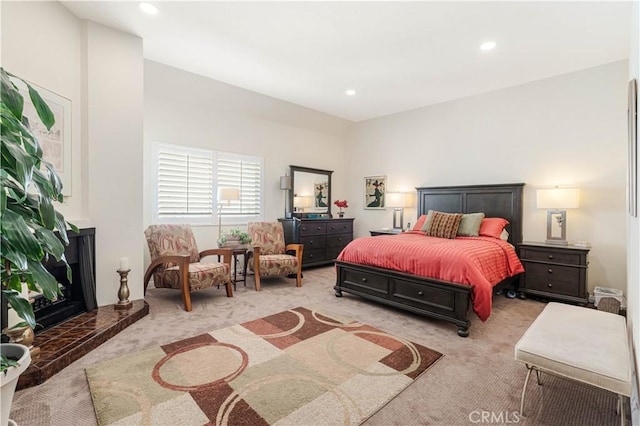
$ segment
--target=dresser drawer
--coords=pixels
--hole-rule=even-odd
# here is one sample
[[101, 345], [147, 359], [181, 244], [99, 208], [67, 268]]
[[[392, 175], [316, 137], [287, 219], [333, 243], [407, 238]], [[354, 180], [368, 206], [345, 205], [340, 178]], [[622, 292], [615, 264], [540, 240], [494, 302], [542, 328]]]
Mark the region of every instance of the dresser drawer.
[[347, 245], [352, 239], [352, 234], [331, 234], [327, 236], [327, 247], [343, 247]]
[[571, 296], [580, 297], [581, 281], [580, 277], [581, 273], [581, 269], [576, 267], [553, 265], [530, 262], [524, 262], [525, 269], [524, 284], [526, 289], [534, 290]]
[[327, 226], [326, 222], [321, 222], [313, 223], [313, 221], [309, 221], [311, 222], [306, 222], [300, 225], [300, 236], [311, 235], [322, 235], [327, 233]]
[[327, 231], [326, 229], [327, 234], [338, 234], [342, 233], [347, 234], [353, 234], [353, 230], [352, 221], [347, 221], [333, 220], [327, 224]]
[[362, 292], [382, 296], [388, 294], [388, 280], [387, 278], [374, 275], [364, 272], [350, 270], [346, 270], [343, 285], [346, 287], [350, 287]]
[[312, 235], [308, 236], [300, 236], [300, 244], [304, 244], [304, 250], [318, 249], [326, 247], [326, 241], [327, 239], [325, 235]]
[[307, 263], [308, 264], [325, 261], [327, 260], [327, 252], [325, 248], [315, 249], [307, 249], [306, 246], [303, 250], [303, 264]]
[[579, 265], [583, 264], [582, 255], [577, 252], [573, 253], [565, 251], [560, 252], [556, 251], [531, 248], [522, 248], [520, 258], [526, 260], [533, 260], [546, 262], [567, 264], [574, 265]]

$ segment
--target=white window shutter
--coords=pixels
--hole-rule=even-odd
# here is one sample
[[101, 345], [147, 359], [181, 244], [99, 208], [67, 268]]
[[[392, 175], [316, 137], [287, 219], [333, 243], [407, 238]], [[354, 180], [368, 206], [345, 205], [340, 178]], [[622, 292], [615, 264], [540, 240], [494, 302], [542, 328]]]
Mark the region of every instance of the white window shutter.
[[210, 151], [168, 146], [160, 146], [157, 155], [157, 196], [156, 215], [159, 220], [184, 218], [184, 222], [190, 222], [190, 219], [206, 219], [210, 222], [213, 218], [213, 157]]

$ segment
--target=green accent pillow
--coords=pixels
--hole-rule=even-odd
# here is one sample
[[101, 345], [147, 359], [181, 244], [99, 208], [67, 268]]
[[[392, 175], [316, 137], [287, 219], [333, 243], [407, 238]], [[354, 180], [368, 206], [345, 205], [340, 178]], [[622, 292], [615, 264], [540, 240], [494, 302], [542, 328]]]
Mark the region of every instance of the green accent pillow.
[[427, 217], [421, 229], [420, 230], [425, 232], [429, 229], [432, 219], [433, 221], [433, 216], [434, 210], [428, 210], [427, 215]]
[[483, 213], [471, 213], [467, 214], [463, 214], [460, 224], [457, 231], [457, 235], [464, 236], [479, 236], [479, 231], [483, 218], [484, 220], [485, 214]]

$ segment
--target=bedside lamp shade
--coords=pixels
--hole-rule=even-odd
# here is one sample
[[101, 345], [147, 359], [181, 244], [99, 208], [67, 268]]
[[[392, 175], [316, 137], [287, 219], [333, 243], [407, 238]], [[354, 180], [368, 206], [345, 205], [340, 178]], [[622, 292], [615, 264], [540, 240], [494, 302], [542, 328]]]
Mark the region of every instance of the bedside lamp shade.
[[[403, 227], [403, 209], [412, 206], [412, 193], [396, 192], [387, 192], [385, 195], [387, 207], [393, 208], [393, 228], [401, 230]], [[399, 212], [399, 220], [397, 218]]]
[[[554, 244], [567, 245], [566, 236], [566, 209], [579, 207], [579, 189], [573, 188], [552, 188], [548, 189], [538, 189], [536, 192], [536, 204], [538, 209], [547, 209], [547, 243]], [[556, 228], [556, 232], [554, 232], [554, 219], [557, 224]]]
[[544, 209], [558, 209], [579, 208], [579, 190], [575, 188], [554, 188], [552, 189], [538, 189], [536, 193], [537, 199], [537, 208]]

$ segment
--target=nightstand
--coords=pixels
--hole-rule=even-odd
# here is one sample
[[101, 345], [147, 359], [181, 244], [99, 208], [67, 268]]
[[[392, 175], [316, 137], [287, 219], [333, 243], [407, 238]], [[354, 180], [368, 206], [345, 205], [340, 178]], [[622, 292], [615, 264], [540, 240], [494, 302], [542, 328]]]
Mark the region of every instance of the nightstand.
[[532, 295], [562, 301], [583, 304], [587, 304], [589, 295], [587, 291], [588, 248], [569, 245], [565, 246], [534, 242], [525, 242], [518, 245], [519, 256], [525, 271], [520, 277], [518, 293]]
[[371, 230], [369, 231], [371, 236], [388, 235], [395, 235], [404, 232], [403, 230], [399, 229], [389, 229], [387, 230]]

